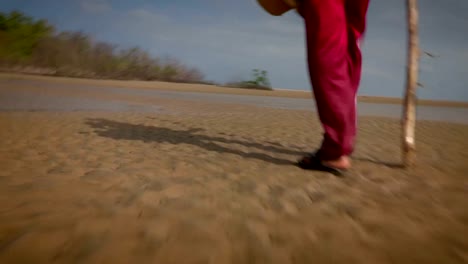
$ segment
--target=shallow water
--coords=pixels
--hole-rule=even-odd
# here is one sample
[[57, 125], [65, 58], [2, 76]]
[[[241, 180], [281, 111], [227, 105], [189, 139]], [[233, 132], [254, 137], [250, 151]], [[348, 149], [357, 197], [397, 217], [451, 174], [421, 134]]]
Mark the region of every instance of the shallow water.
[[[96, 111], [151, 112], [160, 110], [159, 106], [147, 104], [134, 104], [120, 100], [77, 98], [61, 95], [41, 94], [16, 91], [13, 86], [25, 86], [39, 89], [46, 87], [50, 88], [88, 92], [104, 88], [95, 86], [89, 86], [73, 84], [64, 84], [27, 80], [9, 80], [0, 82], [0, 111]], [[162, 98], [173, 99], [190, 100], [211, 103], [223, 103], [253, 105], [262, 107], [297, 110], [305, 110], [316, 111], [314, 101], [310, 99], [288, 98], [265, 96], [252, 96], [209, 93], [168, 91], [105, 87], [105, 92], [110, 94]], [[429, 120], [462, 123], [468, 123], [468, 108], [423, 106], [418, 106], [417, 115], [418, 120]], [[402, 109], [401, 105], [390, 104], [358, 103], [358, 113], [362, 116], [379, 116], [397, 118], [401, 116]]]
[[24, 93], [14, 93], [8, 93], [5, 97], [3, 94], [0, 98], [0, 111], [74, 111], [91, 111], [126, 112], [153, 112], [161, 110], [158, 106], [150, 105], [132, 104], [119, 101], [102, 100], [83, 98], [76, 98], [64, 96], [39, 95], [35, 95]]

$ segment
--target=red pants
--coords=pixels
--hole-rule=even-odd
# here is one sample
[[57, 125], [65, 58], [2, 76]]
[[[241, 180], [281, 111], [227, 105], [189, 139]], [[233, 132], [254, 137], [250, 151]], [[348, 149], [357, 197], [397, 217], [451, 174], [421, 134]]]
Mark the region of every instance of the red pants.
[[367, 12], [369, 0], [302, 0], [298, 11], [305, 19], [309, 72], [318, 112], [324, 131], [324, 138], [318, 156], [323, 160], [333, 160], [345, 155], [350, 155], [353, 151], [357, 128], [356, 105], [356, 97], [360, 81], [362, 60], [361, 53], [358, 43], [365, 30]]

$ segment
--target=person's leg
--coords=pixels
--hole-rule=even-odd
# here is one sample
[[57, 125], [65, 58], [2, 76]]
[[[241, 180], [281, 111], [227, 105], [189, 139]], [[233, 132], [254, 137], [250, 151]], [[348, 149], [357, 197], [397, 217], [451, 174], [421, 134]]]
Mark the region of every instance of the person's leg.
[[[325, 133], [322, 145], [317, 155], [322, 161], [336, 161], [352, 152], [353, 146], [355, 123], [354, 113], [355, 107], [355, 91], [351, 74], [352, 68], [349, 54], [347, 17], [345, 7], [345, 0], [302, 0], [300, 12], [305, 21], [309, 70], [310, 78], [312, 84], [319, 116]], [[342, 167], [348, 167], [344, 163]]]
[[[345, 9], [348, 27], [348, 46], [350, 59], [352, 87], [356, 98], [361, 78], [362, 66], [362, 57], [359, 43], [366, 29], [366, 16], [369, 4], [369, 0], [346, 0]], [[356, 108], [355, 104], [353, 108], [350, 112], [355, 114], [351, 117], [354, 121], [352, 123], [357, 124]], [[356, 124], [354, 127], [350, 126], [349, 134], [356, 136]], [[352, 151], [346, 154], [351, 155]]]

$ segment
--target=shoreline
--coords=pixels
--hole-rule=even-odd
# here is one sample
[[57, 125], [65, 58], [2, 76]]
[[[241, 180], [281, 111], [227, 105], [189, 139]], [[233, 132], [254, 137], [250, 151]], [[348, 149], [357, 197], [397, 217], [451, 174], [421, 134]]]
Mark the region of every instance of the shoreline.
[[[115, 87], [141, 89], [186, 92], [212, 93], [223, 94], [261, 96], [292, 98], [312, 99], [313, 97], [311, 93], [307, 91], [302, 91], [282, 89], [277, 89], [272, 91], [254, 90], [235, 88], [231, 88], [212, 85], [200, 84], [175, 83], [156, 81], [122, 80], [94, 79], [49, 76], [28, 74], [8, 73], [0, 72], [0, 80], [16, 79], [23, 80], [35, 80], [59, 83], [68, 83], [99, 86], [102, 87]], [[418, 100], [418, 106], [447, 107], [468, 108], [468, 102], [425, 100]], [[402, 99], [398, 98], [387, 97], [367, 96], [358, 96], [358, 102], [384, 104], [402, 104]]]

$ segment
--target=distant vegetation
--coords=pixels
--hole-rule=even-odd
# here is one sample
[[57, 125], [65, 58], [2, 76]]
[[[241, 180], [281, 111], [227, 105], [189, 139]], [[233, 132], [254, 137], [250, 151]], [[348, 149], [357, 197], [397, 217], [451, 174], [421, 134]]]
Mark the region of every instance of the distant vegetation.
[[224, 86], [230, 87], [239, 88], [253, 89], [266, 90], [272, 90], [267, 71], [263, 70], [255, 69], [252, 72], [251, 79], [246, 81], [241, 81], [228, 83]]
[[120, 49], [115, 45], [104, 42], [95, 41], [87, 34], [80, 32], [59, 32], [45, 20], [36, 20], [20, 12], [15, 11], [7, 14], [0, 12], [0, 68], [9, 71], [17, 71], [40, 74], [75, 77], [121, 79], [158, 80], [176, 82], [205, 83], [204, 76], [200, 70], [185, 65], [173, 58], [160, 58], [152, 56], [147, 52], [137, 47], [126, 49]]

